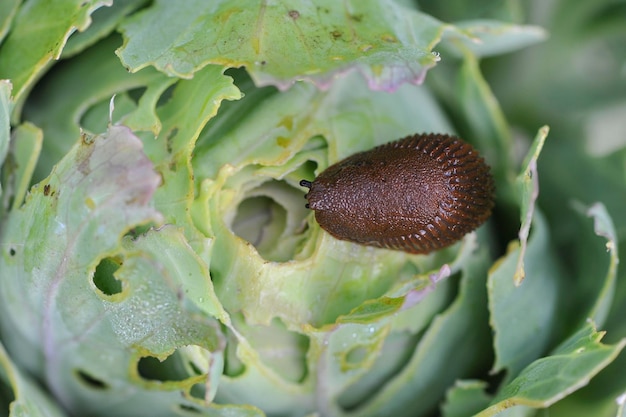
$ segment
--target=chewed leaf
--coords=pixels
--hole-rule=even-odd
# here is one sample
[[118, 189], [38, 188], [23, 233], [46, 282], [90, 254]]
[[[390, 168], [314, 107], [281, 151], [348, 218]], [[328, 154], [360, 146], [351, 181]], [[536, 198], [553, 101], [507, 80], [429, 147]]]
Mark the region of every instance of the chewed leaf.
[[550, 254], [553, 250], [551, 238], [546, 220], [539, 210], [534, 214], [533, 232], [528, 242], [525, 266], [527, 277], [521, 286], [515, 286], [512, 278], [517, 270], [517, 262], [520, 257], [521, 248], [516, 241], [510, 245], [508, 253], [491, 268], [488, 281], [490, 320], [494, 333], [494, 346], [496, 357], [492, 372], [498, 372], [504, 369], [508, 370], [507, 378], [511, 378], [533, 361], [544, 354], [558, 330], [557, 299], [564, 289], [564, 277], [559, 265]]
[[86, 31], [78, 32], [74, 32], [69, 38], [65, 46], [62, 51], [61, 58], [67, 58], [82, 52], [87, 47], [114, 31], [120, 21], [132, 12], [145, 4], [145, 0], [125, 0], [112, 2], [108, 7], [103, 7], [96, 10], [92, 15], [93, 22]]
[[479, 380], [458, 380], [453, 387], [449, 389], [446, 395], [446, 400], [441, 409], [444, 417], [463, 417], [474, 413], [484, 408], [490, 401], [489, 395], [485, 392], [488, 386], [486, 382]]
[[[618, 241], [613, 221], [605, 206], [601, 203], [597, 203], [588, 208], [586, 215], [594, 219], [594, 231], [597, 235], [606, 239], [605, 249], [609, 254], [609, 263], [603, 284], [594, 305], [589, 314], [595, 323], [604, 323], [608, 314], [615, 291], [617, 275], [617, 270], [619, 262], [618, 249]], [[589, 261], [589, 265], [596, 263]]]
[[2, 77], [12, 79], [14, 86], [14, 95], [17, 101], [30, 85], [45, 68], [48, 63], [59, 56], [69, 35], [77, 29], [82, 30], [86, 29], [91, 22], [90, 15], [94, 10], [113, 2], [109, 0], [61, 0], [52, 2], [37, 0], [28, 3], [28, 7], [21, 7], [13, 20], [11, 29], [0, 48], [0, 53], [3, 57], [0, 61], [0, 73]]
[[[432, 320], [417, 344], [413, 348], [410, 358], [398, 372], [383, 384], [377, 385], [377, 389], [358, 404], [359, 416], [407, 416], [430, 415], [445, 394], [445, 390], [456, 380], [485, 366], [485, 346], [481, 343], [488, 339], [488, 330], [486, 324], [486, 309], [478, 307], [484, 305], [485, 295], [484, 286], [488, 259], [484, 250], [479, 250], [463, 269], [459, 295], [447, 309]], [[380, 355], [383, 361], [394, 361], [399, 352], [388, 351], [388, 355]]]
[[245, 66], [258, 85], [274, 85], [284, 90], [297, 80], [309, 80], [323, 88], [327, 87], [337, 73], [356, 69], [366, 75], [371, 89], [394, 90], [403, 82], [420, 83], [424, 78], [427, 70], [440, 59], [431, 51], [448, 26], [427, 15], [403, 7], [392, 1], [352, 0], [341, 1], [327, 0], [313, 2], [298, 0], [278, 2], [260, 2], [248, 0], [190, 1], [182, 8], [175, 2], [160, 0], [145, 12], [136, 15], [121, 26], [125, 37], [125, 44], [118, 52], [124, 64], [133, 71], [152, 65], [170, 75], [189, 78], [199, 69], [209, 64], [237, 67]]
[[[13, 277], [0, 283], [2, 329], [12, 336], [7, 339], [7, 348], [19, 356], [33, 354], [26, 346], [32, 344], [46, 347], [40, 354], [46, 357], [54, 354], [56, 340], [63, 337], [64, 327], [58, 316], [58, 304], [68, 308], [73, 304], [78, 312], [85, 300], [60, 291], [62, 284], [72, 282], [71, 288], [84, 288], [87, 274], [94, 270], [101, 256], [116, 251], [124, 234], [137, 225], [160, 221], [160, 215], [149, 205], [161, 178], [153, 171], [151, 161], [143, 154], [141, 142], [126, 127], [111, 127], [106, 135], [95, 137], [83, 136], [47, 179], [32, 189], [23, 206], [9, 214], [3, 230], [0, 269], [2, 276]], [[92, 318], [88, 310], [77, 316], [83, 329], [89, 328]], [[24, 359], [31, 366], [38, 366], [32, 357]]]
[[514, 277], [515, 286], [520, 286], [525, 276], [524, 263], [524, 259], [533, 218], [535, 205], [539, 192], [539, 184], [537, 166], [537, 160], [549, 131], [549, 127], [545, 126], [539, 130], [532, 147], [527, 156], [522, 171], [518, 177], [517, 180], [521, 195], [521, 226], [519, 232], [520, 250]]
[[614, 345], [606, 345], [599, 342], [605, 333], [595, 331], [593, 324], [588, 324], [575, 334], [554, 351], [552, 355], [537, 360], [524, 369], [517, 378], [500, 391], [490, 407], [477, 415], [483, 417], [495, 415], [505, 409], [518, 405], [523, 405], [538, 408], [547, 407], [588, 383], [591, 378], [615, 359], [626, 343], [624, 339]]
[[[41, 80], [37, 88], [41, 92], [35, 100], [28, 100], [24, 106], [23, 113], [28, 120], [42, 129], [45, 138], [42, 151], [33, 178], [36, 183], [47, 176], [52, 168], [69, 151], [81, 129], [88, 132], [99, 133], [106, 131], [109, 120], [109, 102], [112, 96], [116, 95], [113, 123], [122, 123], [137, 133], [142, 130], [149, 130], [158, 134], [161, 124], [154, 112], [155, 103], [167, 87], [177, 80], [166, 77], [152, 68], [130, 75], [123, 67], [113, 52], [120, 40], [116, 37], [110, 37], [81, 52], [78, 56], [64, 61], [63, 71], [53, 71]], [[138, 103], [133, 102], [134, 109], [123, 114], [123, 101], [128, 90], [145, 89]], [[98, 112], [98, 103], [103, 103], [103, 112]], [[74, 88], [78, 84], [82, 88]], [[145, 152], [150, 156], [147, 148]], [[90, 70], [84, 71], [87, 66]]]

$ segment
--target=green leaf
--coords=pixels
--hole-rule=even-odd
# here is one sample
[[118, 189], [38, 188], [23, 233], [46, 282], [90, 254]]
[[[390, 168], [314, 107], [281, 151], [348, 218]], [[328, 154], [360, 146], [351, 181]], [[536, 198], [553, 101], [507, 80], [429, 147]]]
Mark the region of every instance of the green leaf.
[[[397, 252], [372, 249], [333, 239], [311, 222], [307, 235], [298, 230], [310, 214], [304, 207], [303, 190], [296, 184], [343, 156], [416, 131], [447, 128], [445, 119], [427, 91], [406, 84], [392, 94], [369, 91], [360, 76], [350, 75], [337, 81], [329, 92], [321, 92], [307, 84], [298, 84], [281, 94], [240, 84], [246, 95], [241, 101], [225, 103], [201, 134], [192, 161], [195, 181], [202, 181], [199, 195], [192, 206], [194, 223], [206, 236], [214, 237], [210, 254], [211, 275], [220, 301], [235, 318], [227, 352], [228, 376], [221, 380], [216, 398], [221, 402], [251, 403], [270, 413], [288, 413], [295, 407], [313, 412], [326, 409], [329, 414], [345, 413], [372, 396], [383, 380], [394, 378], [407, 382], [410, 373], [401, 374], [423, 332], [427, 330], [435, 315], [448, 307], [456, 293], [456, 279], [445, 278], [464, 269], [475, 257], [476, 236], [471, 235], [461, 244], [429, 256], [412, 256]], [[247, 209], [262, 198], [287, 213], [276, 247], [285, 246], [279, 259], [272, 258], [255, 239], [244, 240], [237, 222], [248, 218], [247, 230], [268, 230], [265, 204], [259, 204], [256, 211]], [[453, 331], [474, 331], [472, 337], [487, 336], [486, 311], [474, 308], [481, 303], [474, 299], [472, 314], [458, 313], [474, 323], [456, 326]], [[262, 333], [284, 341], [281, 350], [293, 365], [292, 374], [276, 364], [267, 341], [259, 338]], [[397, 384], [402, 401], [410, 401], [408, 392], [421, 389], [423, 380]], [[458, 369], [450, 369], [451, 379], [467, 370], [460, 357]], [[302, 351], [301, 338], [310, 339], [308, 350]], [[296, 380], [302, 368], [309, 370], [304, 380]], [[439, 386], [435, 390], [442, 399], [445, 387]], [[416, 116], [413, 105], [425, 109]], [[479, 354], [468, 348], [466, 355]], [[386, 336], [392, 328], [394, 335]]]
[[[319, 148], [324, 142], [319, 136], [328, 137], [329, 156], [333, 161], [354, 152], [408, 133], [444, 126], [446, 122], [426, 91], [408, 85], [391, 94], [369, 91], [360, 77], [349, 76], [337, 82], [332, 92], [321, 92], [306, 84], [300, 84], [282, 94], [266, 95], [249, 110], [246, 100], [257, 100], [256, 94], [249, 94], [240, 101], [227, 106], [224, 121], [220, 114], [210, 122], [198, 141], [193, 161], [194, 178], [202, 183], [199, 197], [194, 203], [193, 217], [198, 228], [208, 236], [215, 236], [211, 267], [218, 294], [228, 311], [244, 310], [250, 324], [267, 324], [275, 317], [280, 317], [285, 323], [321, 325], [334, 322], [339, 315], [346, 314], [365, 300], [382, 296], [398, 278], [398, 273], [409, 260], [407, 255], [397, 252], [375, 250], [340, 241], [321, 233], [317, 225], [311, 224], [310, 236], [299, 231], [310, 212], [304, 206], [299, 179], [311, 177], [316, 164], [320, 169], [329, 164]], [[269, 258], [255, 246], [255, 239], [247, 241], [236, 235], [238, 212], [251, 200], [261, 196], [287, 212], [280, 239], [275, 240], [281, 255], [280, 259]], [[430, 110], [417, 118], [409, 109], [417, 103]], [[452, 258], [458, 247], [441, 253], [438, 266]], [[258, 207], [260, 229], [266, 225], [265, 204]], [[429, 257], [415, 257], [415, 263], [430, 265]], [[306, 247], [301, 244], [308, 237], [312, 238]], [[253, 218], [254, 214], [246, 212], [246, 218]]]
[[0, 80], [0, 166], [3, 164], [7, 154], [9, 146], [11, 129], [10, 122], [10, 115], [13, 103], [12, 104], [11, 95], [12, 86], [9, 80]]
[[[576, 306], [581, 322], [588, 318], [601, 327], [605, 322], [614, 298], [619, 260], [618, 253], [618, 242], [614, 225], [611, 217], [603, 204], [597, 203], [590, 207], [576, 207], [588, 218], [593, 219], [593, 231], [578, 241], [579, 246], [576, 256], [578, 260], [578, 279], [576, 288], [580, 301]], [[606, 241], [604, 245], [599, 244], [597, 236]], [[581, 232], [590, 228], [582, 226]]]
[[364, 399], [350, 415], [361, 416], [379, 416], [384, 415], [405, 416], [426, 415], [434, 410], [443, 398], [446, 390], [456, 379], [462, 378], [487, 366], [485, 362], [490, 355], [485, 354], [484, 343], [488, 340], [487, 311], [483, 308], [486, 302], [485, 283], [487, 264], [486, 251], [480, 251], [463, 267], [460, 293], [450, 307], [434, 319], [417, 345], [409, 361], [401, 368], [397, 374], [368, 398]]
[[155, 205], [165, 216], [166, 221], [184, 227], [188, 237], [194, 246], [197, 240], [205, 240], [207, 236], [200, 236], [190, 215], [191, 206], [195, 196], [194, 173], [191, 164], [192, 154], [195, 150], [196, 141], [207, 121], [214, 117], [223, 100], [238, 100], [242, 93], [234, 86], [231, 78], [223, 74], [223, 67], [209, 66], [196, 73], [193, 80], [180, 80], [172, 92], [172, 96], [168, 102], [156, 110], [161, 127], [158, 138], [146, 140], [146, 153], [154, 161], [164, 183], [157, 191], [154, 198]]
[[616, 414], [616, 417], [625, 417], [626, 415], [626, 405], [625, 407], [626, 399], [626, 393], [623, 393], [617, 400], [618, 406], [618, 410]]
[[10, 82], [6, 80], [0, 80], [0, 165], [3, 169], [0, 172], [0, 218], [4, 213], [7, 208], [8, 210], [8, 202], [6, 194], [7, 181], [6, 177], [11, 174], [5, 171], [9, 168], [3, 167], [7, 155], [11, 138], [10, 114], [12, 109], [11, 92], [12, 87]]
[[[605, 325], [609, 341], [619, 341], [624, 334], [622, 330], [623, 322], [620, 312], [621, 304], [615, 297], [621, 293], [616, 287], [617, 267], [619, 260], [617, 252], [618, 242], [616, 238], [612, 220], [603, 204], [596, 203], [589, 208], [577, 203], [575, 208], [580, 217], [578, 228], [582, 234], [576, 246], [576, 252], [572, 255], [576, 260], [577, 273], [572, 281], [571, 320], [573, 324], [580, 324], [589, 317], [604, 322], [610, 310], [610, 319]], [[622, 351], [618, 358], [589, 383], [589, 385], [562, 400], [549, 408], [552, 416], [567, 416], [576, 411], [587, 415], [608, 416], [613, 417], [620, 397], [626, 385], [623, 372], [626, 355]], [[615, 303], [609, 311], [611, 302]], [[593, 225], [588, 219], [593, 218]]]
[[41, 74], [52, 60], [58, 58], [70, 34], [77, 29], [82, 31], [90, 25], [90, 14], [96, 9], [111, 2], [106, 0], [34, 0], [28, 2], [26, 6], [20, 7], [12, 23], [11, 29], [4, 41], [0, 46], [0, 54], [3, 58], [0, 62], [0, 78], [9, 78], [13, 81], [15, 102], [20, 102], [31, 85]]
[[[61, 408], [49, 395], [41, 389], [39, 385], [13, 363], [1, 343], [0, 345], [0, 407], [5, 415], [12, 417], [61, 417], [66, 415]], [[8, 410], [8, 414], [4, 413]]]
[[0, 43], [3, 41], [10, 28], [10, 27], [22, 1], [23, 0], [7, 0], [0, 3]]
[[68, 39], [66, 45], [62, 48], [61, 58], [64, 59], [75, 55], [102, 39], [114, 31], [118, 24], [126, 18], [130, 14], [137, 9], [146, 4], [146, 0], [116, 0], [108, 7], [103, 7], [99, 8], [92, 13], [91, 18], [93, 22], [87, 29], [81, 32], [74, 32]]
[[547, 126], [540, 129], [530, 149], [522, 166], [522, 171], [517, 179], [517, 184], [520, 190], [520, 195], [521, 201], [520, 218], [521, 226], [518, 234], [520, 245], [520, 250], [514, 277], [514, 282], [516, 286], [521, 285], [525, 276], [524, 261], [528, 240], [535, 210], [535, 206], [539, 193], [539, 183], [537, 167], [537, 161], [541, 152], [544, 143], [550, 129]]
[[[503, 22], [491, 20], [472, 20], [454, 23], [456, 27], [463, 31], [468, 36], [454, 39], [462, 42], [463, 46], [469, 50], [473, 56], [480, 58], [512, 52], [524, 48], [542, 41], [547, 38], [547, 33], [544, 29], [537, 26], [519, 25]], [[452, 44], [452, 51], [455, 51], [454, 44]]]
[[515, 286], [513, 279], [517, 270], [517, 263], [521, 250], [518, 244], [512, 243], [506, 256], [495, 264], [491, 269], [488, 280], [490, 319], [494, 334], [494, 344], [496, 355], [496, 361], [493, 368], [494, 373], [507, 368], [508, 378], [515, 377], [523, 368], [546, 352], [554, 341], [559, 324], [557, 311], [559, 294], [563, 291], [564, 284], [562, 272], [555, 260], [548, 229], [544, 217], [535, 211], [532, 234], [528, 243], [525, 259], [526, 278], [521, 286]]
[[[141, 142], [124, 127], [113, 126], [106, 135], [95, 137], [83, 136], [44, 182], [33, 188], [24, 205], [11, 212], [3, 232], [3, 251], [0, 263], [1, 275], [15, 278], [0, 282], [2, 332], [14, 359], [44, 381], [68, 408], [91, 414], [146, 415], [146, 404], [150, 404], [151, 415], [171, 415], [172, 407], [198, 409], [203, 415], [221, 416], [237, 413], [259, 416], [260, 412], [252, 407], [224, 407], [207, 405], [214, 395], [222, 372], [224, 341], [217, 318], [228, 324], [229, 318], [214, 294], [207, 265], [193, 250], [179, 229], [166, 226], [135, 238], [121, 237], [134, 227], [150, 222], [160, 222], [162, 218], [151, 206], [151, 199], [160, 180], [148, 158], [143, 154]], [[200, 357], [210, 363], [201, 371], [189, 362]]]
[[[64, 339], [67, 330], [60, 316], [65, 308], [72, 318], [76, 317], [84, 327], [72, 331], [86, 331], [93, 319], [88, 311], [76, 316], [70, 309], [80, 310], [87, 286], [86, 275], [96, 267], [101, 255], [114, 252], [120, 243], [121, 236], [133, 227], [151, 221], [158, 221], [161, 217], [148, 205], [160, 179], [152, 170], [152, 165], [141, 151], [141, 143], [124, 127], [112, 127], [108, 135], [96, 138], [83, 136], [48, 179], [32, 189], [24, 205], [10, 213], [2, 232], [3, 246], [0, 266], [3, 276], [12, 276], [12, 280], [1, 280], [0, 285], [2, 331], [7, 347], [17, 361], [26, 365], [30, 371], [54, 380], [59, 363], [53, 360], [57, 343]], [[50, 361], [41, 362], [46, 356]], [[60, 291], [67, 286], [68, 292]]]
[[469, 415], [474, 415], [486, 407], [491, 402], [491, 397], [485, 393], [487, 386], [486, 382], [478, 380], [461, 380], [456, 382], [454, 386], [448, 390], [446, 397], [446, 401], [441, 408], [443, 417], [465, 417]]
[[[536, 28], [491, 20], [519, 21], [537, 10], [521, 1], [435, 4], [405, 0], [252, 2], [188, 0], [183, 7], [168, 1], [119, 0], [110, 8], [99, 8], [109, 0], [84, 3], [6, 0], [0, 9], [0, 77], [12, 77], [19, 105], [13, 110], [7, 81], [0, 81], [0, 146], [4, 210], [0, 219], [0, 332], [13, 360], [40, 381], [67, 411], [79, 415], [163, 416], [178, 415], [236, 416], [291, 415], [375, 416], [434, 415], [438, 407], [449, 417], [480, 413], [531, 417], [539, 407], [557, 415], [616, 415], [624, 389], [623, 364], [624, 327], [618, 251], [624, 232], [624, 144], [620, 138], [620, 75], [623, 6], [605, 0], [593, 5], [561, 2], [541, 19], [555, 19], [559, 33], [547, 42], [539, 72], [524, 61], [503, 72], [498, 61], [478, 59], [529, 45], [546, 35]], [[300, 179], [312, 180], [323, 169], [346, 156], [413, 133], [457, 131], [476, 146], [494, 168], [498, 199], [492, 221], [454, 246], [425, 256], [368, 248], [330, 238], [305, 207]], [[526, 132], [549, 119], [559, 137], [544, 144], [547, 128], [539, 132], [516, 179]], [[515, 105], [504, 112], [497, 103], [502, 91], [492, 81], [499, 70], [502, 84], [514, 85]], [[0, 403], [15, 390], [0, 351]], [[589, 317], [607, 325], [609, 346], [600, 343], [601, 334], [582, 322]], [[521, 216], [519, 236], [495, 265], [488, 254], [502, 254], [504, 242], [515, 239]], [[435, 8], [445, 20], [462, 22], [452, 27], [424, 13]], [[442, 55], [426, 87], [414, 87]], [[585, 41], [607, 31], [615, 33], [608, 43]], [[574, 108], [591, 110], [573, 123], [566, 119]], [[549, 356], [544, 355], [574, 330], [580, 332]], [[596, 384], [570, 395], [592, 377]], [[44, 131], [40, 164], [32, 175]], [[543, 198], [537, 199], [539, 163]], [[64, 61], [44, 74], [59, 55]], [[31, 178], [42, 182], [27, 192]]]
[[479, 59], [463, 44], [456, 44], [457, 49], [464, 55], [460, 65], [456, 62], [442, 62], [437, 70], [431, 73], [427, 82], [449, 109], [458, 134], [477, 148], [490, 166], [496, 185], [496, 206], [502, 208], [501, 212], [504, 217], [499, 226], [505, 235], [517, 232], [516, 225], [519, 216], [512, 215], [519, 206], [518, 193], [514, 182], [518, 172], [513, 153], [513, 140], [510, 129], [504, 113], [491, 87], [481, 72]]
[[[44, 142], [40, 160], [34, 178], [36, 182], [47, 176], [52, 168], [70, 149], [81, 128], [92, 133], [100, 133], [105, 131], [109, 122], [109, 103], [112, 96], [140, 88], [146, 89], [134, 111], [129, 114], [114, 113], [115, 122], [124, 116], [129, 117], [128, 123], [133, 130], [148, 130], [157, 134], [160, 129], [160, 122], [156, 116], [154, 108], [156, 101], [167, 87], [177, 80], [168, 78], [152, 69], [148, 69], [136, 74], [128, 74], [112, 52], [121, 40], [116, 36], [112, 36], [84, 51], [79, 55], [64, 62], [63, 71], [55, 72], [40, 82], [37, 90], [26, 103], [24, 107], [24, 115], [33, 123], [40, 127], [44, 133]], [[98, 118], [98, 124], [85, 126], [86, 117], [97, 103], [103, 103], [102, 111], [95, 117], [92, 113], [91, 120]], [[90, 70], [84, 71], [87, 66]]]
[[342, 3], [331, 0], [318, 1], [314, 4], [299, 0], [291, 0], [280, 3], [260, 3], [248, 0], [205, 2], [201, 0], [186, 3], [186, 7], [180, 7], [169, 1], [155, 1], [151, 8], [134, 16], [122, 25], [125, 43], [118, 53], [126, 66], [134, 72], [151, 64], [169, 75], [187, 78], [207, 64], [216, 64], [231, 67], [245, 66], [258, 85], [275, 85], [284, 90], [297, 80], [308, 80], [326, 88], [337, 73], [357, 69], [365, 75], [371, 88], [393, 90], [405, 82], [420, 83], [428, 70], [439, 58], [430, 52], [445, 30], [452, 28], [427, 15], [403, 7], [394, 1], [352, 0]]
[[42, 131], [30, 123], [26, 123], [16, 128], [14, 132], [11, 147], [11, 153], [14, 158], [16, 167], [15, 172], [11, 173], [15, 183], [12, 198], [13, 200], [11, 210], [16, 210], [23, 202], [31, 183], [32, 175], [34, 171], [41, 151], [43, 139]]
[[456, 84], [452, 84], [454, 97], [460, 97], [454, 101], [461, 106], [461, 110], [465, 122], [468, 126], [472, 136], [465, 138], [476, 143], [488, 163], [492, 165], [492, 170], [498, 191], [498, 198], [509, 204], [514, 200], [512, 187], [512, 183], [515, 167], [511, 157], [511, 145], [512, 141], [509, 127], [503, 112], [491, 88], [480, 71], [478, 59], [468, 51], [465, 51], [462, 64], [457, 76]]
[[613, 361], [626, 344], [626, 338], [614, 345], [606, 345], [599, 342], [605, 333], [595, 331], [593, 324], [588, 324], [558, 347], [550, 356], [537, 360], [524, 369], [515, 379], [501, 390], [494, 399], [491, 406], [476, 416], [485, 417], [494, 415], [510, 407], [521, 405], [537, 408], [543, 408], [548, 406], [588, 383], [589, 379]]
[[[514, 377], [521, 369], [544, 353], [556, 337], [560, 323], [555, 314], [559, 292], [564, 285], [563, 274], [559, 264], [549, 254], [553, 253], [551, 238], [543, 215], [534, 208], [539, 192], [538, 183], [537, 160], [548, 132], [548, 128], [541, 128], [532, 146], [527, 155], [520, 174], [517, 178], [521, 224], [519, 234], [519, 242], [512, 242], [509, 246], [507, 254], [492, 267], [488, 282], [491, 324], [495, 334], [494, 341], [496, 360], [493, 370], [498, 371], [508, 367], [508, 378]], [[532, 282], [523, 281], [526, 275], [532, 278]], [[531, 223], [534, 231], [529, 241]]]
[[518, 1], [502, 2], [498, 0], [476, 0], [470, 3], [463, 0], [448, 0], [445, 4], [440, 2], [424, 1], [419, 2], [420, 8], [426, 13], [437, 16], [446, 21], [455, 22], [464, 21], [468, 19], [497, 19], [505, 22], [514, 21], [518, 22], [527, 17], [524, 13], [526, 12], [523, 1]]

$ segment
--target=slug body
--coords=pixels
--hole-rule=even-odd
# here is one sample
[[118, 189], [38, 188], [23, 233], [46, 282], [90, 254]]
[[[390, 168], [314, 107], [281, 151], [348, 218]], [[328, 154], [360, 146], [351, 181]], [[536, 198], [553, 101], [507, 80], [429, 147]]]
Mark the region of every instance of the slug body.
[[494, 184], [489, 168], [473, 147], [456, 137], [440, 134], [426, 134], [410, 136], [351, 156], [327, 168], [312, 182], [304, 180], [299, 184], [311, 188], [305, 197], [308, 201], [307, 206], [315, 211], [315, 217], [320, 226], [336, 238], [366, 245], [424, 254], [451, 245], [479, 226], [490, 216], [493, 205]]

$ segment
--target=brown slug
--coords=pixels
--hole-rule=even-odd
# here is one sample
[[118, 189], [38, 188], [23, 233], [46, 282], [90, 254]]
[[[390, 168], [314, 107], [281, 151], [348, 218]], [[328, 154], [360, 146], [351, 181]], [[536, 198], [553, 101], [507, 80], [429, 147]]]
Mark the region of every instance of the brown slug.
[[423, 254], [449, 246], [482, 224], [490, 216], [494, 203], [494, 184], [489, 168], [473, 147], [456, 137], [444, 134], [422, 134], [414, 135], [355, 154], [327, 168], [313, 182], [302, 180], [299, 185], [310, 189], [305, 197], [308, 201], [307, 207], [315, 211], [315, 218], [321, 227], [336, 238], [370, 246], [400, 250], [412, 253]]

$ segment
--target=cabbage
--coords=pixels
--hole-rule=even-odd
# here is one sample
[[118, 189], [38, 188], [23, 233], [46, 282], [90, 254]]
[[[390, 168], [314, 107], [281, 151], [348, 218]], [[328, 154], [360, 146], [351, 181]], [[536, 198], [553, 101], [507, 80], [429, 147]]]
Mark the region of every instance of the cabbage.
[[[450, 2], [449, 6], [405, 0], [166, 1], [8, 0], [0, 5], [0, 404], [0, 416], [392, 416], [622, 416], [626, 381], [623, 372], [625, 337], [619, 244], [625, 235], [623, 93], [624, 31], [621, 3], [606, 1], [583, 5], [573, 1], [541, 3]], [[319, 228], [305, 204], [300, 179], [312, 179], [337, 159], [419, 131], [459, 134], [481, 151], [492, 168], [497, 187], [496, 211], [488, 223], [455, 245], [427, 255], [414, 255], [338, 241]], [[524, 24], [524, 13], [542, 13], [536, 26]]]

